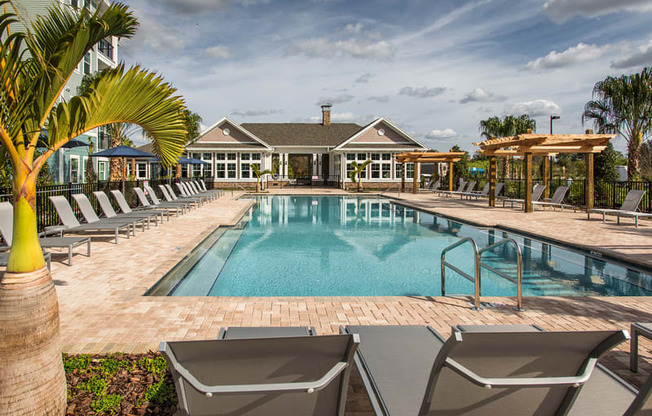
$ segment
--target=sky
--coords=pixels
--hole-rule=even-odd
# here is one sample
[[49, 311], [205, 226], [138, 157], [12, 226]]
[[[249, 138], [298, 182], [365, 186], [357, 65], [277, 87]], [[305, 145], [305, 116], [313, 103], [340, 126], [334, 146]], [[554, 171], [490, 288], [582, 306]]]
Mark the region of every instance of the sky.
[[[292, 0], [126, 0], [141, 24], [134, 38], [120, 40], [120, 58], [130, 65], [138, 64], [163, 75], [185, 98], [187, 107], [200, 115], [206, 128], [226, 116], [237, 122], [321, 122], [321, 103], [332, 103], [332, 122], [353, 122], [363, 125], [383, 116], [430, 148], [445, 152], [455, 145], [473, 153], [477, 148], [471, 144], [481, 140], [478, 128], [481, 120], [496, 116], [528, 114], [537, 121], [537, 132], [549, 133], [550, 114], [561, 116], [554, 123], [554, 133], [580, 133], [593, 125], [582, 125], [583, 106], [590, 100], [595, 83], [609, 76], [635, 73], [652, 64], [652, 0]], [[614, 143], [618, 150], [625, 151], [626, 141], [619, 137]]]

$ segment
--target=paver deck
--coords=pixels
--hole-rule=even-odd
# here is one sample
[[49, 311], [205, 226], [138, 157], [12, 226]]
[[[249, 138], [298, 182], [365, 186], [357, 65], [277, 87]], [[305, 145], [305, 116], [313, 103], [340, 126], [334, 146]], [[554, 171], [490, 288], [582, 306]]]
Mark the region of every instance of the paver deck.
[[[142, 352], [155, 348], [161, 340], [189, 340], [215, 338], [222, 326], [315, 326], [319, 333], [337, 333], [340, 325], [425, 325], [431, 325], [447, 336], [452, 325], [467, 323], [484, 324], [537, 324], [547, 330], [629, 329], [630, 322], [652, 322], [652, 302], [647, 297], [559, 298], [524, 298], [525, 312], [514, 312], [515, 298], [482, 298], [495, 304], [482, 311], [471, 311], [468, 298], [390, 297], [251, 298], [233, 297], [147, 297], [142, 294], [218, 225], [234, 224], [251, 205], [251, 201], [237, 199], [242, 192], [228, 192], [226, 196], [145, 232], [138, 232], [135, 238], [121, 239], [119, 245], [94, 240], [92, 258], [77, 254], [72, 268], [60, 261], [66, 254], [55, 254], [52, 269], [60, 304], [61, 340], [64, 351], [71, 353], [88, 352]], [[632, 224], [615, 227], [615, 222], [604, 224], [599, 220], [586, 221], [586, 214], [569, 212], [538, 212], [527, 214], [508, 209], [486, 209], [486, 203], [461, 203], [457, 200], [435, 198], [431, 195], [402, 194], [399, 198], [405, 203], [431, 211], [489, 226], [497, 225], [555, 238], [561, 241], [607, 251], [612, 255], [631, 259], [642, 265], [652, 265], [652, 222], [644, 220], [637, 231]], [[651, 373], [652, 343], [641, 338], [641, 371], [637, 377], [627, 371], [629, 345], [625, 344], [609, 356], [608, 364], [630, 380], [638, 382]], [[283, 189], [273, 191], [280, 193], [341, 193], [336, 190]]]

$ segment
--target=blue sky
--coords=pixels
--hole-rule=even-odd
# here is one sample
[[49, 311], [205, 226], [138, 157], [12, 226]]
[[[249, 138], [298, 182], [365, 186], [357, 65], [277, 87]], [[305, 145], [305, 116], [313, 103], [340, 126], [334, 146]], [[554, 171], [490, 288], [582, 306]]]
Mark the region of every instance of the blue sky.
[[[555, 133], [575, 133], [583, 131], [581, 120], [583, 106], [590, 98], [594, 84], [607, 76], [633, 73], [652, 65], [652, 0], [486, 0], [466, 1], [442, 0], [133, 0], [128, 2], [142, 25], [133, 39], [121, 41], [120, 57], [130, 64], [139, 64], [163, 74], [185, 97], [188, 107], [202, 116], [205, 127], [226, 116], [237, 122], [318, 122], [321, 118], [319, 103], [332, 102], [333, 121], [364, 124], [383, 115], [430, 147], [444, 152], [456, 144], [473, 153], [472, 142], [479, 141], [478, 122], [494, 115], [528, 114], [537, 120], [538, 132], [548, 132], [550, 114], [562, 116], [554, 124]], [[618, 150], [626, 149], [622, 137], [614, 142]]]

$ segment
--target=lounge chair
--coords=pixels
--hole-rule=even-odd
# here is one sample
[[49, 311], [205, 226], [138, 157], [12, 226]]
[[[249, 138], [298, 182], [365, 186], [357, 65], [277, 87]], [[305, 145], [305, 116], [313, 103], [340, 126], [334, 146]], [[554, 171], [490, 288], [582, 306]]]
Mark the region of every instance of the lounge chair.
[[567, 186], [559, 186], [551, 198], [545, 198], [540, 201], [533, 201], [533, 206], [540, 206], [543, 208], [549, 206], [553, 208], [560, 207], [563, 211], [563, 208], [572, 208], [575, 213], [578, 207], [568, 204], [564, 204], [563, 201], [567, 193], [570, 188]]
[[176, 185], [182, 198], [194, 198], [198, 199], [200, 204], [204, 204], [204, 201], [209, 199], [209, 197], [205, 196], [199, 196], [195, 195], [192, 193], [190, 191], [186, 186], [186, 185], [180, 182], [178, 182], [174, 185]]
[[[463, 180], [461, 180], [459, 185], [456, 191], [454, 192], [464, 192], [467, 184], [467, 182]], [[444, 193], [452, 192], [447, 190], [441, 189], [434, 191], [435, 193], [443, 196]]]
[[[113, 195], [119, 206], [121, 211], [126, 214], [134, 212], [129, 205], [124, 196], [120, 190], [111, 190], [111, 194]], [[166, 209], [158, 210], [152, 207], [140, 206], [142, 207], [135, 208], [136, 212], [142, 212], [144, 211], [149, 212], [160, 213], [166, 216], [168, 221], [170, 212]]]
[[198, 180], [197, 183], [199, 187], [200, 190], [204, 192], [210, 192], [216, 195], [217, 195], [218, 198], [222, 196], [223, 195], [223, 191], [221, 190], [209, 190], [207, 189], [203, 180]]
[[192, 206], [192, 204], [188, 201], [181, 201], [163, 202], [159, 200], [154, 189], [150, 186], [145, 184], [144, 189], [147, 191], [150, 198], [153, 202], [155, 205], [160, 204], [171, 204], [184, 205], [187, 210], [189, 210]]
[[652, 218], [652, 213], [645, 213], [637, 212], [639, 206], [646, 191], [634, 190], [630, 190], [626, 196], [620, 208], [621, 209], [591, 209], [587, 211], [587, 219], [590, 219], [591, 213], [601, 213], [603, 222], [606, 222], [606, 214], [612, 214], [617, 215], [617, 224], [620, 224], [620, 217], [633, 217], [635, 220], [635, 227], [638, 228], [638, 221], [639, 217], [648, 218]]
[[457, 415], [480, 416], [496, 415], [507, 416], [548, 416], [565, 414], [584, 384], [592, 374], [598, 358], [604, 353], [627, 339], [627, 331], [553, 332], [542, 332], [522, 327], [503, 327], [500, 332], [476, 330], [464, 331], [455, 328], [448, 341], [432, 328], [421, 326], [350, 326], [342, 329], [343, 333], [358, 334], [362, 342], [354, 358], [376, 413], [383, 415]]
[[439, 188], [441, 185], [441, 181], [438, 179], [437, 181], [433, 181], [432, 177], [430, 180], [426, 183], [424, 187], [419, 188], [419, 193], [423, 193], [436, 192]]
[[80, 224], [75, 215], [69, 202], [62, 196], [49, 196], [48, 198], [54, 206], [57, 213], [66, 229], [62, 232], [67, 233], [74, 233], [94, 231], [101, 232], [113, 231], [115, 234], [115, 243], [118, 244], [119, 232], [124, 230], [128, 239], [132, 231], [132, 227], [131, 223], [125, 224], [110, 224], [106, 223], [96, 224]]
[[88, 197], [84, 194], [75, 194], [71, 196], [76, 202], [83, 216], [87, 223], [92, 224], [92, 223], [99, 224], [105, 223], [110, 224], [132, 224], [134, 231], [138, 224], [140, 224], [143, 232], [145, 229], [145, 224], [149, 230], [149, 218], [122, 218], [118, 219], [110, 218], [102, 218], [101, 220], [93, 208]]
[[138, 219], [146, 219], [148, 222], [148, 229], [149, 227], [149, 221], [153, 219], [155, 224], [158, 226], [159, 216], [162, 222], [164, 213], [162, 212], [147, 212], [143, 211], [135, 213], [135, 212], [124, 213], [118, 214], [114, 209], [107, 195], [102, 191], [94, 191], [93, 193], [98, 201], [101, 208], [106, 218], [113, 219], [127, 219], [131, 218]]
[[189, 198], [183, 197], [179, 198], [173, 191], [170, 185], [158, 185], [166, 201], [171, 202], [177, 201], [178, 202], [185, 202], [197, 207], [199, 206], [201, 201], [195, 198]]
[[[532, 193], [532, 201], [534, 202], [539, 201], [546, 186], [538, 184], [535, 184]], [[510, 203], [510, 207], [513, 208], [515, 203], [523, 205], [525, 204], [525, 199], [503, 199], [503, 207], [505, 207], [507, 203]]]
[[186, 185], [186, 189], [190, 191], [191, 196], [196, 196], [194, 197], [200, 196], [208, 198], [211, 202], [219, 197], [215, 194], [211, 192], [205, 192], [201, 190], [195, 181], [189, 181], [184, 183]]
[[[0, 251], [0, 267], [6, 267], [8, 263], [9, 253], [9, 251]], [[51, 271], [51, 253], [47, 252], [43, 252], [44, 260], [46, 261], [46, 265], [49, 271], [50, 269]], [[5, 250], [9, 247], [4, 247]]]
[[465, 198], [463, 197], [468, 197], [470, 200], [470, 197], [481, 197], [488, 196], [489, 188], [490, 184], [487, 182], [481, 191], [477, 191], [465, 192], [459, 194], [461, 199]]
[[470, 193], [475, 187], [477, 182], [475, 181], [470, 181], [469, 183], [468, 181], [466, 188], [463, 188], [460, 192], [459, 188], [457, 191], [442, 191], [441, 194], [449, 196], [458, 195], [466, 193]]
[[[52, 237], [47, 238], [39, 237], [39, 242], [42, 248], [68, 248], [68, 265], [72, 265], [73, 248], [86, 244], [87, 246], [87, 256], [90, 257], [91, 253], [91, 241], [90, 237]], [[0, 205], [0, 233], [3, 239], [8, 246], [12, 246], [13, 236], [13, 205], [9, 202], [2, 202]]]
[[[263, 332], [256, 328], [246, 329], [231, 329], [221, 334], [218, 340], [166, 342], [161, 343], [160, 350], [166, 358], [174, 380], [181, 414], [188, 415], [249, 415], [253, 416], [296, 415], [344, 415], [349, 377], [354, 354], [359, 341], [356, 335], [335, 335], [313, 336], [305, 334], [306, 329], [299, 329], [305, 336], [296, 336], [295, 330], [286, 327]], [[289, 335], [279, 336], [279, 331], [289, 331]]]
[[[133, 190], [141, 204], [144, 207], [152, 209], [164, 209], [172, 212], [176, 212], [177, 217], [180, 212], [185, 214], [186, 209], [188, 208], [187, 204], [169, 203], [150, 203], [147, 197], [144, 192], [141, 188], [135, 187]], [[158, 201], [158, 199], [155, 200]]]
[[632, 323], [631, 326], [631, 332], [630, 355], [630, 371], [634, 372], [638, 372], [638, 337], [643, 336], [648, 339], [652, 341], [652, 323]]

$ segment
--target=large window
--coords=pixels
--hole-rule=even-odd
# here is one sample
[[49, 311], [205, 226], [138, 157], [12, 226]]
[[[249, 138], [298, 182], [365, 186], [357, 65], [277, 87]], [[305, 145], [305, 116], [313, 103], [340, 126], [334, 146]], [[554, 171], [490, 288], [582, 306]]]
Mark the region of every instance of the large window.
[[[347, 164], [346, 167], [347, 174], [347, 178], [350, 178], [350, 174], [354, 169], [351, 162], [356, 162], [358, 166], [359, 166], [369, 159], [369, 155], [366, 153], [358, 153], [356, 154], [347, 154], [346, 157]], [[365, 179], [367, 176], [367, 170], [370, 168], [368, 167], [362, 171], [358, 176], [359, 179]]]
[[253, 165], [260, 167], [261, 155], [260, 153], [240, 153], [240, 179], [251, 179], [256, 177], [252, 168]]
[[371, 169], [371, 179], [391, 179], [391, 154], [387, 153], [372, 153], [370, 159], [372, 160]]
[[203, 153], [201, 159], [202, 160], [208, 163], [202, 165], [204, 177], [212, 177], [212, 154], [210, 153]]
[[109, 163], [100, 161], [99, 163], [98, 161], [98, 179], [101, 180], [107, 180], [107, 176], [106, 171], [107, 173], [107, 166], [108, 164]]
[[412, 163], [406, 163], [404, 164], [396, 163], [395, 173], [396, 175], [396, 179], [401, 179], [402, 177], [402, 166], [405, 165], [406, 167], [406, 179], [413, 179], [414, 177], [414, 164]]
[[236, 153], [217, 153], [215, 155], [216, 161], [215, 166], [217, 179], [236, 179]]
[[148, 178], [147, 177], [147, 163], [138, 163], [137, 166], [137, 178], [142, 179]]

